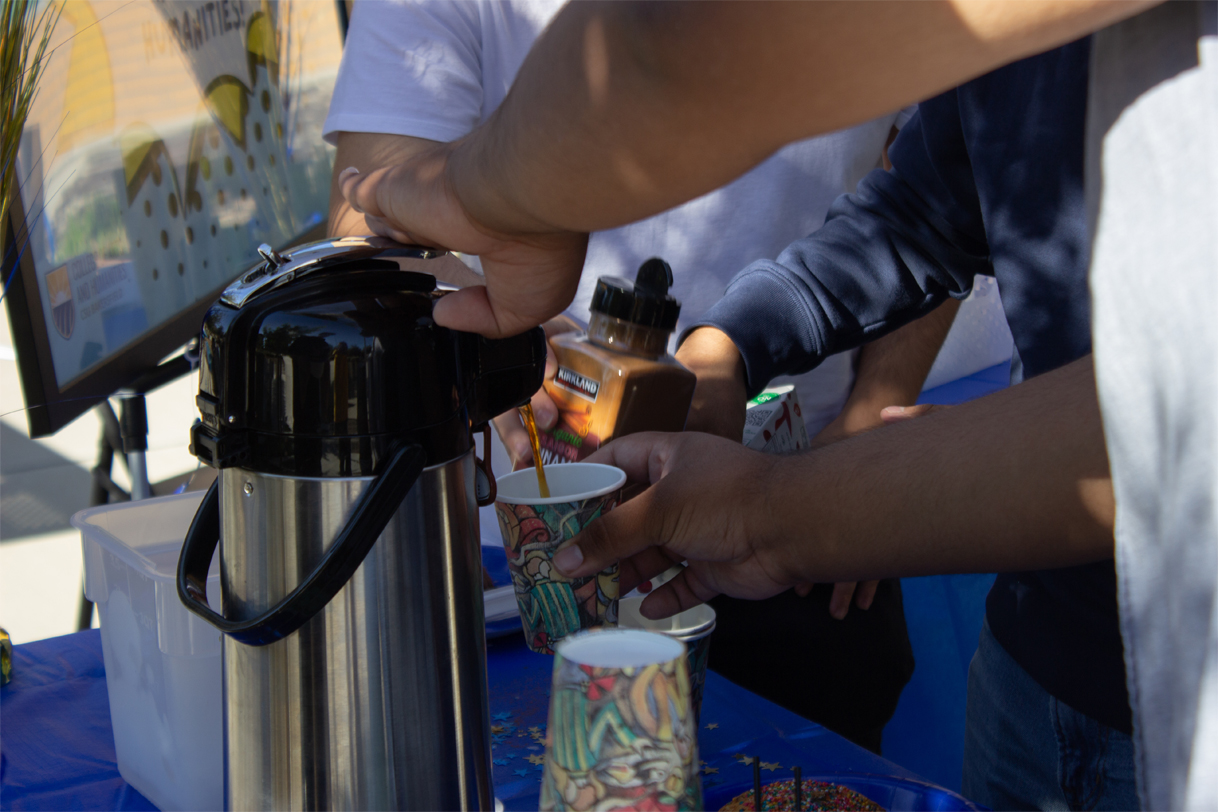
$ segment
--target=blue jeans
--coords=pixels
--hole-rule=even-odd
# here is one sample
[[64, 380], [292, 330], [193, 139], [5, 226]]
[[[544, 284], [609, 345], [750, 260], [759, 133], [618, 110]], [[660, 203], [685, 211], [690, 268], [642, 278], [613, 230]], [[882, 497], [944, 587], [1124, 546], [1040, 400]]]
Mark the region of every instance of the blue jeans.
[[969, 671], [962, 789], [964, 796], [997, 810], [1033, 809], [1046, 810], [1135, 810], [1139, 808], [1134, 772], [1132, 737], [1108, 727], [1053, 698], [1015, 662], [984, 625]]

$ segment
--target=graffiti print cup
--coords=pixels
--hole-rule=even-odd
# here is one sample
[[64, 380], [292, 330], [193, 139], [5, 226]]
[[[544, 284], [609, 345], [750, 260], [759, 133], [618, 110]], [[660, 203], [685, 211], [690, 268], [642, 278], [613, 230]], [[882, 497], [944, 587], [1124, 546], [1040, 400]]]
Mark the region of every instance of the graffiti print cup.
[[706, 677], [711, 637], [716, 625], [716, 614], [713, 608], [706, 604], [702, 604], [669, 617], [656, 620], [645, 618], [641, 613], [642, 597], [621, 598], [619, 605], [619, 623], [621, 627], [641, 629], [658, 633], [683, 642], [687, 648], [691, 703], [695, 722], [700, 718], [700, 709]]
[[618, 567], [616, 563], [594, 576], [572, 579], [559, 572], [552, 564], [552, 556], [559, 546], [619, 503], [626, 474], [616, 467], [589, 463], [570, 463], [544, 466], [551, 498], [540, 498], [535, 470], [529, 468], [498, 478], [495, 506], [527, 643], [534, 652], [553, 654], [556, 642], [579, 630], [617, 625]]
[[703, 808], [698, 770], [697, 729], [692, 712], [685, 645], [679, 641], [661, 634], [631, 629], [592, 630], [569, 637], [557, 645], [548, 721], [540, 804], [542, 810], [697, 810]]

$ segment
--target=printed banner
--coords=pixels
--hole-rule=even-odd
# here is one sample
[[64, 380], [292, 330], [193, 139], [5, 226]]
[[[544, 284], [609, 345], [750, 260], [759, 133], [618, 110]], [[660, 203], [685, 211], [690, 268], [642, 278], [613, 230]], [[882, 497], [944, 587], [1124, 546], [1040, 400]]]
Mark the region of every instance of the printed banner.
[[[168, 319], [216, 293], [256, 260], [259, 243], [282, 245], [325, 219], [333, 150], [321, 141], [321, 131], [342, 52], [335, 3], [302, 1], [258, 2], [251, 0], [68, 0], [51, 42], [51, 56], [23, 136], [19, 156], [22, 202], [31, 231], [30, 251], [38, 273], [57, 381], [62, 386]], [[76, 274], [88, 276], [89, 301]]]

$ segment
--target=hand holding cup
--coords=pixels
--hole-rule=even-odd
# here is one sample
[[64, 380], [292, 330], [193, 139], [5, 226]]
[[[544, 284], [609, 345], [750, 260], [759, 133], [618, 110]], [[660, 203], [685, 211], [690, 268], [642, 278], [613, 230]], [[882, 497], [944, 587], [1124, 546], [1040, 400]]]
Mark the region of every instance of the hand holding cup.
[[568, 635], [584, 629], [616, 625], [619, 591], [617, 562], [611, 562], [598, 571], [572, 578], [555, 567], [552, 560], [555, 550], [589, 524], [620, 504], [626, 473], [611, 466], [583, 463], [544, 466], [552, 497], [540, 498], [535, 470], [526, 469], [498, 478], [495, 506], [527, 643], [534, 652], [552, 654], [556, 643]]

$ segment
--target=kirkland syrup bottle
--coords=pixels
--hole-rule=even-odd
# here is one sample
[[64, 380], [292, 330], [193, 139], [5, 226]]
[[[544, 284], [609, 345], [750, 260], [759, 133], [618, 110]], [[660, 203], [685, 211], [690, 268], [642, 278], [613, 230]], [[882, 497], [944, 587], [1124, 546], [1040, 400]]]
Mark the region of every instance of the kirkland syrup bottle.
[[558, 406], [559, 418], [554, 428], [540, 433], [541, 454], [545, 464], [579, 461], [613, 438], [641, 431], [683, 431], [697, 378], [666, 351], [682, 306], [668, 292], [674, 280], [669, 264], [654, 257], [639, 267], [634, 284], [619, 277], [600, 277], [591, 304], [591, 320], [586, 334], [560, 334], [551, 341], [558, 365], [554, 379], [545, 381], [545, 389]]

